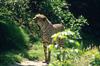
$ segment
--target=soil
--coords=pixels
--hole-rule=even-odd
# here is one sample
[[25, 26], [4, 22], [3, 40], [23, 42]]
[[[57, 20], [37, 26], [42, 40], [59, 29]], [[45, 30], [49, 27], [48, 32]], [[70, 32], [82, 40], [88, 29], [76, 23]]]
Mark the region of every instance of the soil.
[[48, 66], [48, 64], [44, 63], [42, 62], [44, 61], [34, 61], [28, 60], [24, 60], [20, 63], [16, 63], [13, 65], [9, 65], [12, 66]]

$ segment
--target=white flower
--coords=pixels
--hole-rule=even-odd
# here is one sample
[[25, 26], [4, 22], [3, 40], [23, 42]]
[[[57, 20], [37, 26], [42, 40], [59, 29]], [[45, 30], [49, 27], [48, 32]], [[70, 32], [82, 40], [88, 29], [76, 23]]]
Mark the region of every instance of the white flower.
[[56, 44], [55, 47], [56, 49], [58, 46], [58, 44]]

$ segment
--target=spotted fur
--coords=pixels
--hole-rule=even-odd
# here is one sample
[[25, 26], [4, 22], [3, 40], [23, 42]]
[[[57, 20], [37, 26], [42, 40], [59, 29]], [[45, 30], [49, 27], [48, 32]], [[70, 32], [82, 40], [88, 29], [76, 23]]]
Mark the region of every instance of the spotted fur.
[[49, 64], [50, 60], [50, 54], [51, 54], [50, 50], [48, 50], [47, 46], [48, 48], [48, 44], [49, 46], [52, 42], [51, 36], [56, 33], [64, 30], [64, 26], [61, 24], [53, 24], [49, 21], [47, 17], [42, 14], [38, 14], [33, 18], [35, 21], [37, 25], [38, 23], [39, 28], [40, 26], [42, 39], [44, 49], [45, 57], [45, 62], [48, 62]]

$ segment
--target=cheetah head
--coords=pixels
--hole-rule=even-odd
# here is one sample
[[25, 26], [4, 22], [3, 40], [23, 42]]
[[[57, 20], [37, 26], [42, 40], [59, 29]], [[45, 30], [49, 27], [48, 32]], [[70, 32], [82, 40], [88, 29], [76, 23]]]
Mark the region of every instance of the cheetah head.
[[36, 17], [32, 18], [34, 19], [36, 23], [39, 22], [43, 22], [48, 18], [44, 15], [42, 14], [38, 14], [34, 16]]

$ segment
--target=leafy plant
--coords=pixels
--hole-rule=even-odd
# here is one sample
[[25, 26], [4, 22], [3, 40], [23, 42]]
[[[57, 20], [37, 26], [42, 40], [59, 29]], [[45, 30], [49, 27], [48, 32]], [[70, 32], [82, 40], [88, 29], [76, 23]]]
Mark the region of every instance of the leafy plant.
[[[51, 3], [50, 4], [55, 15], [58, 16], [58, 17], [61, 22], [66, 24], [66, 27], [71, 29], [72, 30], [76, 31], [81, 29], [81, 27], [85, 25], [86, 23], [87, 25], [87, 21], [84, 17], [80, 16], [78, 19], [74, 17], [74, 16], [69, 10], [69, 8], [70, 4], [66, 3], [65, 0], [50, 0]], [[66, 6], [67, 10], [62, 9], [65, 8]]]
[[[52, 36], [53, 41], [51, 42], [54, 42], [50, 45], [49, 46], [49, 50], [54, 51], [55, 51], [55, 56], [57, 61], [54, 62], [55, 63], [51, 63], [55, 65], [56, 63], [57, 62], [61, 63], [60, 64], [60, 65], [57, 66], [61, 66], [65, 65], [63, 66], [67, 65], [72, 66], [72, 64], [70, 63], [77, 61], [76, 59], [79, 59], [80, 53], [81, 55], [81, 51], [80, 48], [81, 50], [80, 45], [81, 47], [80, 43], [76, 40], [78, 38], [75, 33], [76, 32], [74, 32], [69, 29], [66, 30], [62, 32], [59, 32], [53, 35]], [[63, 41], [60, 43], [58, 42]], [[60, 45], [61, 44], [63, 45]]]
[[0, 55], [0, 65], [3, 66], [10, 66], [10, 64], [12, 64], [16, 62], [21, 62], [23, 58], [20, 53], [17, 53], [17, 54], [13, 52], [7, 52]]
[[91, 63], [92, 66], [99, 66], [100, 64], [100, 53], [98, 54], [97, 55], [96, 53], [95, 58]]
[[0, 50], [1, 52], [8, 51], [13, 50], [11, 49], [18, 50], [19, 49], [28, 48], [29, 38], [28, 34], [25, 32], [26, 31], [21, 28], [18, 28], [16, 25], [12, 24], [7, 24], [0, 22], [0, 31], [1, 29], [0, 34], [0, 41], [1, 39], [0, 44]]
[[74, 32], [69, 29], [64, 30], [66, 31], [55, 33], [57, 34], [52, 35], [53, 41], [52, 41], [55, 45], [55, 43], [61, 45], [59, 43], [61, 40], [64, 46], [62, 47], [72, 48], [76, 48], [80, 47], [80, 43], [75, 39], [77, 39], [81, 37], [77, 36], [78, 35], [74, 33], [76, 32]]

